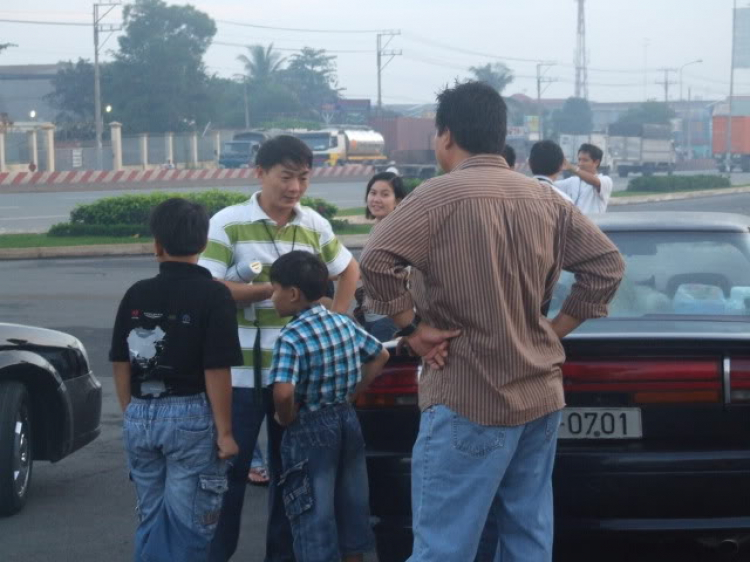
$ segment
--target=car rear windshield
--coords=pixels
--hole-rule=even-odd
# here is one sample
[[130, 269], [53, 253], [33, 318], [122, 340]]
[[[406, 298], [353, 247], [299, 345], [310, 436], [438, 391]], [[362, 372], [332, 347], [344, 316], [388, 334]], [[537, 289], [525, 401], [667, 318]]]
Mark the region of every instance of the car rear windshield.
[[[608, 234], [621, 252], [626, 263], [626, 274], [610, 306], [609, 318], [650, 317], [708, 316], [720, 319], [729, 319], [750, 315], [750, 235], [738, 233], [694, 232], [616, 232]], [[556, 314], [569, 293], [574, 280], [573, 274], [564, 271], [555, 290], [549, 313], [550, 317]]]

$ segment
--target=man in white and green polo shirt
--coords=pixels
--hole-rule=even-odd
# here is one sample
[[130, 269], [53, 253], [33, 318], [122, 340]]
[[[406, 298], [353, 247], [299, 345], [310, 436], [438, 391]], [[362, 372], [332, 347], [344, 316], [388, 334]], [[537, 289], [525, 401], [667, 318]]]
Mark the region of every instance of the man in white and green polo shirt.
[[[227, 285], [237, 303], [240, 341], [244, 357], [244, 366], [232, 369], [233, 392], [232, 409], [233, 431], [241, 452], [231, 463], [229, 474], [229, 490], [224, 496], [222, 512], [211, 550], [211, 562], [226, 562], [236, 550], [248, 468], [263, 418], [267, 418], [269, 445], [269, 466], [271, 474], [270, 505], [265, 562], [293, 561], [292, 538], [278, 483], [280, 467], [279, 450], [282, 428], [275, 422], [272, 397], [266, 388], [273, 348], [281, 329], [290, 319], [278, 317], [270, 300], [273, 291], [269, 282], [270, 267], [277, 258], [295, 249], [317, 254], [327, 264], [330, 276], [339, 279], [332, 309], [345, 314], [353, 297], [359, 275], [358, 265], [350, 253], [334, 235], [330, 223], [316, 212], [298, 204], [308, 186], [312, 165], [312, 152], [301, 140], [290, 136], [278, 136], [263, 144], [256, 156], [256, 170], [262, 189], [245, 203], [229, 207], [216, 214], [211, 220], [208, 246], [198, 263], [211, 271], [213, 277]], [[228, 271], [233, 265], [255, 261], [262, 263], [262, 272], [249, 283], [227, 281]]]

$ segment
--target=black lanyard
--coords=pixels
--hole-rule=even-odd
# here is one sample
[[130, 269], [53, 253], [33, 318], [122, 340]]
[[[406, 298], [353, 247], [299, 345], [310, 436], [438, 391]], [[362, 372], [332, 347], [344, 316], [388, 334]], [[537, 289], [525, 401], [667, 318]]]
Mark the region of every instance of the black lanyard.
[[[256, 403], [261, 404], [263, 399], [262, 370], [262, 357], [261, 334], [261, 327], [256, 313], [255, 325], [256, 333], [253, 350], [254, 375], [255, 395]], [[276, 243], [275, 237], [269, 228], [267, 222], [263, 220], [263, 225], [276, 252], [277, 257], [281, 258], [281, 253]], [[294, 251], [296, 243], [297, 225], [294, 225], [292, 245], [291, 251]]]

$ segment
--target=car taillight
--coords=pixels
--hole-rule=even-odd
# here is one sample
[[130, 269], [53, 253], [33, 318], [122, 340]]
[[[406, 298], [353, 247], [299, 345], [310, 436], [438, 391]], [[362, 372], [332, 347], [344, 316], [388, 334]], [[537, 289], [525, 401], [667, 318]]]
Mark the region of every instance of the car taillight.
[[406, 363], [387, 365], [383, 372], [358, 398], [356, 403], [357, 407], [365, 409], [399, 406], [413, 406], [417, 404], [418, 380], [419, 365], [410, 362]]
[[572, 360], [563, 366], [564, 387], [566, 392], [609, 393], [626, 393], [632, 395], [633, 402], [642, 404], [663, 403], [713, 403], [720, 402], [722, 393], [721, 364], [719, 359], [694, 358], [668, 359], [637, 359], [624, 357], [615, 359], [591, 360]]
[[750, 358], [740, 358], [736, 359], [731, 359], [729, 364], [730, 382], [730, 396], [731, 402], [750, 402]]

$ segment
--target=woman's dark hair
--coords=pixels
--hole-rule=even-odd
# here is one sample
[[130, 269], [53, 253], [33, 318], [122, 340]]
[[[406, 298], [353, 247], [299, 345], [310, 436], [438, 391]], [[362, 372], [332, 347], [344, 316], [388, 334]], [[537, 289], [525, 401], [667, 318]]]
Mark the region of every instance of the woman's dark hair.
[[266, 171], [279, 164], [290, 165], [296, 168], [312, 168], [313, 164], [313, 154], [310, 148], [300, 139], [289, 135], [279, 135], [268, 140], [263, 143], [258, 150], [255, 160], [256, 165]]
[[325, 296], [328, 288], [329, 275], [327, 266], [319, 257], [309, 252], [296, 250], [283, 255], [274, 262], [270, 271], [270, 281], [276, 283], [285, 288], [294, 287], [300, 290], [309, 302], [316, 301]]
[[374, 175], [368, 182], [365, 195], [365, 201], [366, 205], [365, 210], [365, 215], [367, 219], [372, 219], [376, 218], [372, 215], [367, 206], [367, 199], [374, 184], [379, 181], [387, 182], [392, 188], [397, 201], [403, 200], [407, 194], [402, 178], [398, 175], [392, 172], [382, 172]]
[[483, 82], [469, 81], [444, 90], [437, 96], [438, 104], [436, 115], [437, 134], [442, 135], [447, 128], [459, 147], [472, 154], [501, 154], [505, 145], [507, 129], [507, 107], [497, 90]]
[[209, 217], [205, 208], [201, 205], [182, 198], [170, 198], [155, 207], [150, 213], [150, 229], [156, 241], [160, 243], [169, 255], [177, 257], [194, 255], [203, 251], [206, 246], [209, 227]]

